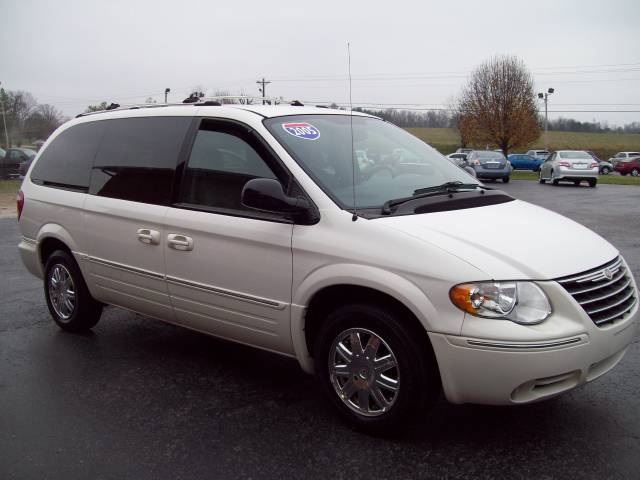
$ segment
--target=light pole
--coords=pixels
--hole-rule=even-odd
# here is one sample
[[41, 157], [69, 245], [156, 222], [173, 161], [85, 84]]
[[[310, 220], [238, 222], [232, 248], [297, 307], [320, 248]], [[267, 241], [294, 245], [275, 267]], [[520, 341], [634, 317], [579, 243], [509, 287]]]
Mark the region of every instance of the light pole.
[[554, 93], [554, 88], [548, 88], [548, 91], [545, 93], [538, 93], [538, 98], [544, 100], [545, 108], [544, 134], [545, 150], [548, 150], [548, 96]]
[[169, 92], [170, 94], [170, 88], [165, 88], [164, 94], [165, 96], [165, 105], [167, 102], [167, 97]]
[[[4, 127], [6, 147], [7, 149], [10, 148], [7, 128], [6, 121], [6, 116], [4, 106], [4, 90], [0, 88], [0, 107], [2, 110], [2, 114]], [[1, 81], [0, 84], [1, 86]]]

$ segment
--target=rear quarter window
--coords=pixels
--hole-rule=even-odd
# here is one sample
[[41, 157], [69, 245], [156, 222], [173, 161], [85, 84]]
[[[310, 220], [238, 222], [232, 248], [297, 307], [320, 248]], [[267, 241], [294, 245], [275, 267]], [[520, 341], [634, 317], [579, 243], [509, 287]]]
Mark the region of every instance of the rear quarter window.
[[104, 131], [104, 122], [97, 121], [79, 124], [68, 128], [55, 137], [40, 155], [31, 173], [31, 178], [33, 182], [49, 186], [67, 188], [87, 192], [89, 185], [93, 160]]

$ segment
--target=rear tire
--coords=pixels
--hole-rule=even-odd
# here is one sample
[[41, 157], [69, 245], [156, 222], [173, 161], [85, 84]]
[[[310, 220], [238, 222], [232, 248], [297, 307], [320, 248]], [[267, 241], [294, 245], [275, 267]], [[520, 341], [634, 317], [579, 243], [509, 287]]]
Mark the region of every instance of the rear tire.
[[[338, 308], [327, 316], [317, 336], [314, 349], [317, 375], [325, 395], [344, 420], [353, 426], [368, 433], [377, 434], [399, 433], [412, 425], [419, 424], [424, 415], [434, 404], [441, 390], [439, 376], [434, 354], [426, 338], [409, 325], [406, 319], [392, 309], [382, 306], [358, 303], [352, 303]], [[392, 359], [386, 369], [380, 370], [381, 362], [388, 362]], [[389, 384], [397, 389], [388, 389]]]
[[574, 185], [579, 186], [581, 182], [580, 180], [575, 180], [573, 181]]
[[510, 179], [510, 178], [508, 175], [507, 177], [503, 177], [502, 180], [503, 183], [509, 183]]
[[102, 304], [96, 301], [90, 294], [77, 263], [71, 254], [62, 250], [56, 250], [48, 258], [45, 265], [44, 290], [47, 306], [52, 317], [58, 326], [64, 330], [72, 332], [86, 332], [98, 323], [102, 310]]
[[589, 186], [592, 188], [596, 187], [597, 183], [597, 180], [595, 179], [591, 179], [587, 182], [589, 182]]
[[540, 184], [545, 184], [546, 182], [546, 180], [542, 178], [542, 173], [540, 169], [538, 170], [539, 172], [539, 178], [538, 180]]

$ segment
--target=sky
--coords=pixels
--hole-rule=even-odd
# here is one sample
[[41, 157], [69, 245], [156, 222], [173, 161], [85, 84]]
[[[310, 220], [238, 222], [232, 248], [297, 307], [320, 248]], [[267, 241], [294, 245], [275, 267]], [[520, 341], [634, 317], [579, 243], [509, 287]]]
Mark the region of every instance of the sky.
[[414, 109], [445, 108], [460, 91], [472, 69], [493, 56], [507, 54], [521, 58], [534, 76], [537, 91], [556, 90], [549, 100], [549, 118], [562, 117], [620, 125], [640, 120], [640, 0], [554, 0], [411, 1], [305, 0], [277, 2], [269, 1], [58, 0], [54, 1], [0, 0], [0, 81], [4, 89], [30, 91], [40, 103], [51, 103], [69, 117], [85, 110], [87, 105], [104, 101], [125, 104], [143, 103], [149, 96], [163, 102], [165, 88], [170, 87], [169, 102], [180, 102], [196, 87], [211, 95], [220, 89], [236, 94], [260, 95], [256, 81], [264, 77], [272, 82], [266, 86], [267, 95], [314, 104], [324, 102], [349, 103], [347, 42], [351, 51], [352, 99], [354, 105], [397, 106]]

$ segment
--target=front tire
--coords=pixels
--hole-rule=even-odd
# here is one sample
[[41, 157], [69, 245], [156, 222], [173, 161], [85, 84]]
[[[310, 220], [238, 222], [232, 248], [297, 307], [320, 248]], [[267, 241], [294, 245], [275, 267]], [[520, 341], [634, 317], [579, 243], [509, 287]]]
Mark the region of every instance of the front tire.
[[58, 326], [64, 330], [72, 332], [86, 332], [98, 323], [102, 310], [102, 304], [93, 299], [87, 287], [77, 263], [70, 253], [62, 250], [57, 250], [48, 257], [45, 267], [44, 288], [46, 301], [50, 314]]
[[327, 316], [317, 336], [314, 347], [317, 374], [325, 395], [344, 420], [353, 426], [368, 433], [379, 434], [397, 433], [411, 425], [416, 425], [424, 414], [434, 403], [440, 392], [440, 381], [434, 355], [426, 335], [409, 326], [408, 319], [391, 309], [382, 306], [354, 303], [339, 307]]
[[631, 175], [635, 177], [639, 176], [640, 174], [640, 170], [636, 168], [635, 168], [631, 171]]
[[607, 167], [603, 167], [601, 173], [604, 175], [606, 175], [610, 173], [610, 169]]
[[509, 183], [510, 179], [510, 178], [508, 175], [507, 177], [503, 177], [502, 179], [503, 183]]

